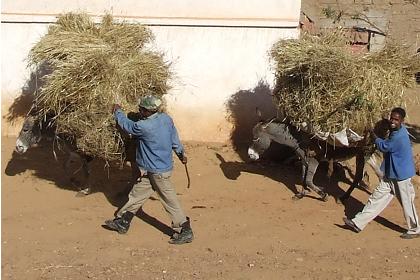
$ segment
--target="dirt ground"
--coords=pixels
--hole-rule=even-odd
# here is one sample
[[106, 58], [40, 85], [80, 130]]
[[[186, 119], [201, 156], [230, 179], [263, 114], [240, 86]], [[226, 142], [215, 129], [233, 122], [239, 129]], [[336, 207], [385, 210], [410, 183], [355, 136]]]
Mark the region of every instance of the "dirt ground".
[[[115, 210], [124, 203], [129, 168], [105, 170], [102, 162], [93, 162], [92, 184], [96, 192], [83, 198], [75, 197], [76, 192], [66, 178], [61, 164], [53, 159], [51, 146], [41, 145], [22, 156], [12, 156], [15, 139], [2, 137], [2, 279], [391, 279], [420, 279], [420, 239], [404, 240], [398, 238], [405, 226], [401, 208], [396, 200], [362, 232], [357, 234], [343, 227], [342, 217], [347, 214], [351, 216], [362, 208], [369, 194], [357, 188], [345, 206], [337, 204], [333, 198], [347, 189], [352, 172], [342, 173], [338, 167], [332, 179], [328, 180], [324, 165], [316, 178], [316, 183], [327, 186], [332, 197], [325, 203], [311, 196], [295, 202], [291, 199], [294, 189], [299, 183], [299, 166], [295, 163], [247, 164], [227, 145], [187, 143], [191, 186], [188, 190], [184, 167], [176, 161], [173, 179], [185, 211], [191, 217], [195, 238], [193, 243], [180, 246], [168, 244], [170, 221], [156, 197], [149, 200], [133, 222], [128, 234], [122, 235], [102, 228], [103, 221], [112, 217]], [[371, 188], [378, 181], [370, 176]], [[416, 203], [420, 211], [420, 200], [417, 196]], [[419, 152], [420, 144], [414, 148]]]

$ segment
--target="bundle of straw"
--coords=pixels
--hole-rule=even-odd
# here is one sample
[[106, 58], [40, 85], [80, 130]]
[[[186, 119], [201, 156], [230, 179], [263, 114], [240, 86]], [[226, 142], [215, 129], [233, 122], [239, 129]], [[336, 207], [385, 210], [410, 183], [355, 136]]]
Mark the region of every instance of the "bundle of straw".
[[333, 31], [317, 36], [305, 34], [298, 40], [282, 40], [275, 43], [270, 52], [271, 58], [274, 62], [274, 68], [276, 79], [276, 87], [274, 91], [274, 100], [278, 107], [280, 115], [286, 116], [291, 122], [297, 126], [304, 124], [308, 125], [306, 129], [311, 133], [335, 133], [347, 128], [352, 130], [361, 135], [385, 114], [393, 107], [403, 105], [404, 88], [414, 84], [414, 73], [420, 70], [420, 56], [410, 54], [407, 48], [393, 44], [388, 44], [380, 52], [361, 54], [355, 54], [351, 53], [345, 34], [341, 31]]
[[138, 99], [152, 91], [155, 95], [162, 96], [167, 92], [170, 75], [169, 66], [163, 59], [163, 54], [146, 50], [145, 45], [153, 40], [153, 35], [149, 29], [139, 24], [116, 23], [110, 15], [103, 16], [101, 24], [96, 25], [87, 14], [68, 13], [59, 17], [56, 25], [50, 26], [48, 32], [31, 50], [29, 56], [30, 66], [48, 65], [52, 72], [44, 77], [44, 84], [36, 94], [37, 113], [41, 117], [53, 114], [58, 133], [65, 133], [71, 135], [75, 140], [78, 149], [87, 154], [107, 160], [121, 159], [121, 155], [123, 151], [123, 141], [110, 112], [112, 103], [118, 103], [127, 111], [137, 111]]

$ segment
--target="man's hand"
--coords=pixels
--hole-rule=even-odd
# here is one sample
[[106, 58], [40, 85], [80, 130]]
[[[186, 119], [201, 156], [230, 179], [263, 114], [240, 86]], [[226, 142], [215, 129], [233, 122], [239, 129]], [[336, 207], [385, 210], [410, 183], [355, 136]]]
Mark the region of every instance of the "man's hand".
[[187, 164], [187, 160], [188, 162], [187, 158], [184, 153], [180, 154], [177, 155], [180, 160], [183, 164]]
[[184, 154], [181, 160], [181, 161], [184, 165], [187, 164], [187, 158]]
[[377, 137], [378, 138], [374, 131], [374, 129], [369, 129], [369, 132], [371, 136], [375, 141]]
[[114, 114], [116, 110], [121, 109], [121, 106], [118, 104], [113, 104], [112, 107], [112, 114]]

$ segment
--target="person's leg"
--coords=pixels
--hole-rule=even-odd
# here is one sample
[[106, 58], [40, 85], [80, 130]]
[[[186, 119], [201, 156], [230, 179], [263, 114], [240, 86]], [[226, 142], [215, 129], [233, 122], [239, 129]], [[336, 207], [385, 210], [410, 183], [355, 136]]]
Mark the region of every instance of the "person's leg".
[[411, 178], [406, 180], [400, 181], [397, 182], [398, 188], [398, 194], [397, 196], [402, 206], [408, 229], [408, 231], [400, 237], [407, 238], [413, 237], [405, 235], [415, 235], [415, 237], [420, 237], [420, 229], [419, 220], [414, 203], [415, 191], [412, 183]]
[[363, 230], [369, 222], [373, 220], [375, 217], [381, 213], [394, 197], [392, 182], [387, 180], [381, 180], [378, 186], [373, 193], [372, 193], [362, 211], [357, 214], [351, 221], [356, 225], [358, 229]]
[[172, 221], [172, 226], [176, 231], [180, 231], [171, 238], [170, 243], [175, 244], [179, 244], [188, 243], [193, 240], [193, 233], [190, 224], [189, 218], [185, 216], [184, 212], [180, 204], [174, 188], [170, 181], [171, 172], [167, 172], [163, 173], [150, 173], [149, 178], [152, 184], [159, 196], [162, 204]]
[[176, 192], [170, 180], [171, 172], [166, 172], [164, 173], [150, 173], [149, 178], [156, 192], [159, 196], [161, 203], [171, 219], [173, 227], [176, 229], [181, 227], [181, 224], [187, 221], [187, 219], [177, 197]]
[[121, 217], [123, 213], [128, 211], [134, 214], [138, 211], [154, 192], [151, 183], [147, 175], [142, 176], [138, 182], [134, 184], [134, 185], [128, 196], [129, 198], [127, 202], [118, 212], [116, 216]]
[[148, 198], [152, 195], [153, 191], [152, 186], [148, 177], [146, 176], [142, 176], [140, 181], [135, 184], [129, 194], [129, 200], [118, 212], [115, 219], [105, 221], [105, 223], [108, 227], [121, 233], [126, 233], [128, 230], [132, 219], [138, 211]]

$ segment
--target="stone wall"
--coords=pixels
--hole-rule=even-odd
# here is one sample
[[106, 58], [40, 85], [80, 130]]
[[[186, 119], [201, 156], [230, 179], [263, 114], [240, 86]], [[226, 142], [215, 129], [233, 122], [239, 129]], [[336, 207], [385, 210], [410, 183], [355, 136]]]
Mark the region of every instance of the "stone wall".
[[[352, 27], [355, 26], [362, 27], [381, 32], [386, 33], [386, 37], [380, 35], [372, 34], [371, 45], [373, 50], [379, 48], [384, 44], [385, 40], [392, 39], [409, 45], [415, 52], [420, 46], [420, 1], [416, 0], [315, 0], [302, 0], [301, 9], [304, 14], [312, 20], [317, 28], [322, 28], [334, 26]], [[332, 18], [328, 18], [323, 12], [323, 9], [328, 9], [336, 12], [335, 18], [341, 18], [335, 22]], [[351, 15], [359, 14], [361, 19], [356, 20], [351, 18]]]
[[[420, 51], [420, 0], [315, 0], [302, 0], [301, 5], [301, 24], [305, 25], [310, 30], [317, 30], [334, 26], [351, 27], [355, 26], [369, 29], [375, 31], [384, 32], [386, 36], [372, 34], [370, 40], [371, 50], [381, 48], [387, 40], [394, 40], [400, 43], [409, 45], [413, 52]], [[415, 128], [416, 142], [420, 142], [420, 134], [418, 133], [420, 125], [420, 83], [415, 87], [406, 90], [406, 107], [408, 114], [406, 121]], [[335, 22], [332, 18], [328, 18], [323, 12], [323, 8], [338, 12], [336, 16], [342, 11], [340, 20]], [[357, 20], [351, 19], [351, 14], [357, 14], [364, 15], [366, 20]]]

